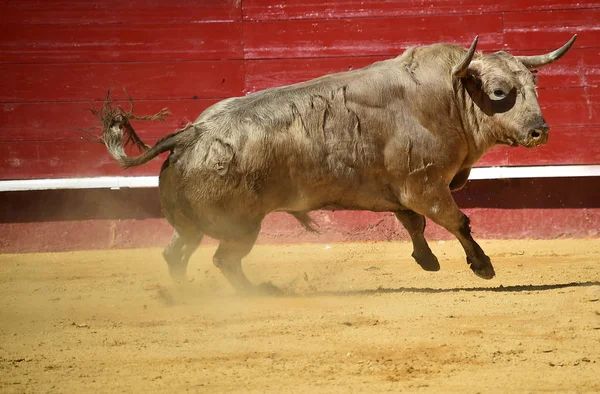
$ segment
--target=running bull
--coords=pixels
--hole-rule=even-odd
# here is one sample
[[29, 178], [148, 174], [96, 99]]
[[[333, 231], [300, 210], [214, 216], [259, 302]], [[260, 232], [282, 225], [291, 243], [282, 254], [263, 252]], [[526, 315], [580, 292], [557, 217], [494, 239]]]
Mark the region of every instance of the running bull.
[[[109, 100], [98, 114], [103, 124], [102, 139], [111, 155], [125, 168], [144, 164], [161, 153], [171, 151], [161, 168], [159, 190], [163, 212], [175, 231], [163, 254], [173, 278], [184, 278], [189, 258], [206, 234], [221, 241], [212, 261], [238, 291], [248, 291], [253, 287], [242, 271], [241, 260], [253, 248], [264, 217], [270, 212], [285, 211], [296, 217], [310, 231], [313, 227], [308, 213], [313, 210], [327, 208], [393, 212], [409, 233], [414, 247], [413, 257], [422, 268], [429, 271], [439, 270], [439, 264], [424, 238], [425, 217], [442, 226], [457, 237], [465, 251], [467, 263], [477, 276], [490, 280], [495, 274], [490, 259], [472, 237], [468, 217], [458, 209], [451, 192], [465, 186], [472, 166], [494, 145], [536, 147], [547, 142], [549, 127], [543, 117], [537, 99], [535, 74], [538, 68], [556, 61], [566, 53], [575, 41], [575, 35], [562, 47], [547, 54], [535, 56], [513, 56], [504, 52], [484, 54], [476, 52], [477, 36], [468, 50], [456, 45], [442, 43], [410, 48], [397, 58], [378, 62], [361, 69], [328, 75], [302, 83], [264, 90], [246, 96], [226, 99], [207, 109], [193, 123], [161, 140], [153, 148], [143, 144], [131, 126], [132, 113], [112, 107]], [[135, 142], [144, 153], [136, 157], [127, 156], [123, 147], [129, 140]]]

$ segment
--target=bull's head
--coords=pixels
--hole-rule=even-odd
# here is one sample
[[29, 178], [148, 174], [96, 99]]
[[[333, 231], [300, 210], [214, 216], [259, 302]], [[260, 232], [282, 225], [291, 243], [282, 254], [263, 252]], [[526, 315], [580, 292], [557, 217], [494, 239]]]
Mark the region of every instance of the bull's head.
[[539, 106], [537, 98], [536, 86], [537, 78], [535, 74], [538, 68], [549, 64], [561, 58], [570, 48], [578, 35], [574, 35], [564, 46], [552, 52], [537, 56], [513, 56], [503, 51], [490, 54], [475, 54], [477, 42], [477, 36], [466, 55], [452, 70], [453, 77], [461, 79], [468, 94], [479, 110], [476, 110], [477, 123], [487, 128], [486, 133], [491, 133], [496, 138], [496, 142], [516, 146], [534, 147], [547, 142], [550, 128], [544, 119]]

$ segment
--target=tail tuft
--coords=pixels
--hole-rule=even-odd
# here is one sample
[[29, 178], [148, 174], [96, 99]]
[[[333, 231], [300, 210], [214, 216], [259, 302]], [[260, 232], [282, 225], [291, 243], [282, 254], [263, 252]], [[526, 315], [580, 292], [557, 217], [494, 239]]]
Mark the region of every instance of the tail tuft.
[[150, 146], [147, 145], [139, 138], [129, 120], [135, 120], [164, 121], [169, 112], [166, 108], [153, 115], [139, 117], [133, 114], [134, 108], [134, 104], [130, 96], [125, 92], [130, 103], [130, 107], [129, 111], [124, 110], [121, 106], [115, 106], [111, 98], [111, 91], [109, 90], [105, 101], [101, 108], [97, 109], [93, 104], [90, 104], [90, 111], [97, 117], [101, 124], [102, 135], [98, 136], [92, 135], [88, 130], [84, 130], [85, 133], [91, 136], [96, 140], [105, 144], [109, 152], [122, 167], [127, 168], [141, 164], [145, 162], [156, 155], [143, 154], [144, 160], [141, 156], [135, 157], [128, 157], [124, 149], [129, 145], [134, 145], [139, 149], [141, 153], [149, 153]]

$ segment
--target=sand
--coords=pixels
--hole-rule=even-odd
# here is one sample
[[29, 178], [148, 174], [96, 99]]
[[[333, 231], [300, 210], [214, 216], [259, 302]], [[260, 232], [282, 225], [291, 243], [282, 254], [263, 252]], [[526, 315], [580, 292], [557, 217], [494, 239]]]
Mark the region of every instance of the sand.
[[410, 244], [399, 242], [347, 244], [257, 245], [243, 265], [253, 283], [269, 281], [283, 290], [286, 296], [237, 296], [211, 262], [214, 246], [202, 247], [193, 257], [188, 270], [191, 282], [179, 285], [172, 284], [158, 249], [92, 251], [48, 254], [0, 255], [0, 392], [241, 392], [246, 393], [387, 392], [600, 392], [600, 239], [538, 241], [481, 241], [496, 267], [497, 277], [490, 281], [479, 279], [468, 269], [457, 241], [432, 242], [432, 248], [439, 258], [443, 270], [433, 273], [422, 271], [410, 256]]

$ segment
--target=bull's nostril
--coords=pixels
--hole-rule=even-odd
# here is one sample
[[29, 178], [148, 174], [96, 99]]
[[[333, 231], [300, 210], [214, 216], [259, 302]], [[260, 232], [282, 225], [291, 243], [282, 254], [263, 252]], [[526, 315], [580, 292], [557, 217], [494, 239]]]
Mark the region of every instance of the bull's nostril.
[[541, 135], [537, 130], [533, 130], [531, 133], [531, 137], [534, 138], [539, 138]]

